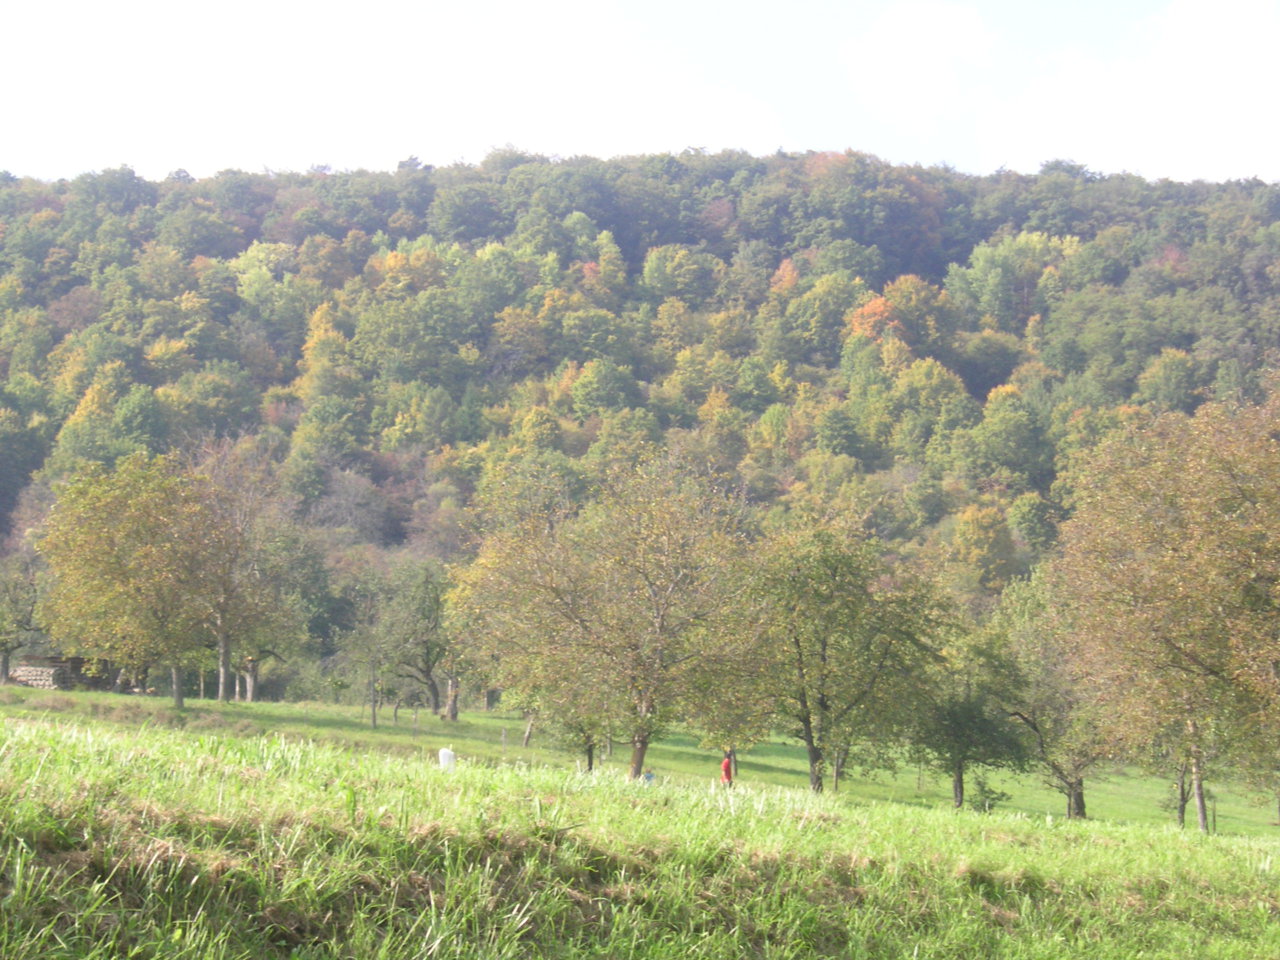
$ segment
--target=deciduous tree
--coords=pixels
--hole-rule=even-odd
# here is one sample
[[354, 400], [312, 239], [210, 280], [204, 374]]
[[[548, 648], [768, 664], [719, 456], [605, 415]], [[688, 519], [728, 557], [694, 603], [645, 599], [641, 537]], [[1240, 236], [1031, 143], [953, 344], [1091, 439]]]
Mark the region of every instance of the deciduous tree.
[[697, 712], [732, 654], [742, 586], [738, 568], [744, 545], [741, 517], [736, 502], [664, 463], [648, 463], [632, 474], [622, 472], [605, 479], [599, 498], [578, 511], [567, 504], [555, 510], [526, 512], [487, 534], [474, 565], [460, 573], [460, 585], [454, 596], [459, 611], [477, 632], [476, 642], [489, 646], [503, 686], [535, 696], [542, 712], [569, 713], [576, 723], [593, 716], [598, 729], [617, 729], [631, 744], [630, 776], [640, 777], [649, 744], [679, 718]]
[[1031, 756], [1041, 771], [1047, 784], [1065, 796], [1067, 818], [1086, 817], [1085, 779], [1109, 753], [1099, 720], [1100, 706], [1089, 678], [1079, 676], [1070, 638], [1048, 612], [1044, 579], [1038, 575], [1029, 580], [1015, 581], [1006, 587], [987, 629], [1015, 674], [1015, 682], [1005, 685], [999, 694], [1003, 708], [1027, 729]]
[[171, 667], [175, 706], [183, 706], [182, 670], [197, 657], [205, 637], [205, 609], [201, 601], [207, 590], [207, 547], [217, 533], [202, 481], [182, 473], [172, 458], [132, 454], [111, 470], [93, 465], [70, 481], [61, 491], [38, 547], [50, 566], [53, 580], [41, 604], [40, 618], [55, 642], [65, 649], [139, 668], [158, 661]]
[[1062, 555], [1052, 570], [1053, 602], [1070, 627], [1075, 649], [1109, 709], [1109, 727], [1116, 739], [1135, 750], [1175, 739], [1189, 764], [1202, 829], [1208, 829], [1202, 786], [1203, 765], [1210, 738], [1229, 728], [1236, 738], [1271, 734], [1280, 701], [1275, 665], [1280, 662], [1277, 616], [1280, 612], [1280, 553], [1274, 533], [1280, 525], [1280, 448], [1275, 440], [1276, 400], [1264, 406], [1233, 411], [1219, 405], [1204, 406], [1193, 418], [1172, 414], [1104, 442], [1075, 479], [1076, 515], [1063, 526]]
[[442, 706], [436, 673], [448, 650], [447, 635], [444, 628], [444, 598], [446, 583], [443, 572], [433, 562], [409, 560], [392, 569], [389, 579], [389, 588], [380, 617], [379, 627], [391, 652], [394, 675], [422, 686], [428, 693], [433, 711], [438, 712]]
[[1009, 667], [998, 648], [979, 631], [951, 631], [947, 642], [922, 678], [911, 734], [916, 753], [940, 772], [951, 777], [954, 807], [962, 808], [966, 797], [966, 777], [975, 768], [1023, 768], [1027, 755], [1026, 744], [1018, 725], [1001, 706], [1000, 695], [1012, 684]]
[[225, 441], [207, 444], [191, 470], [204, 501], [205, 528], [202, 589], [190, 598], [203, 608], [203, 625], [218, 654], [219, 700], [229, 701], [234, 691], [232, 661], [235, 644], [245, 645], [250, 664], [259, 664], [264, 656], [278, 656], [282, 644], [302, 633], [300, 610], [290, 594], [291, 578], [280, 566], [281, 559], [270, 543], [290, 522], [270, 464], [252, 444]]
[[774, 664], [764, 688], [775, 702], [778, 715], [786, 721], [807, 749], [811, 790], [822, 791], [828, 765], [852, 744], [882, 745], [907, 725], [925, 666], [935, 657], [934, 647], [945, 616], [942, 605], [925, 584], [890, 564], [881, 545], [838, 523], [804, 521], [772, 537], [762, 555], [759, 612]]

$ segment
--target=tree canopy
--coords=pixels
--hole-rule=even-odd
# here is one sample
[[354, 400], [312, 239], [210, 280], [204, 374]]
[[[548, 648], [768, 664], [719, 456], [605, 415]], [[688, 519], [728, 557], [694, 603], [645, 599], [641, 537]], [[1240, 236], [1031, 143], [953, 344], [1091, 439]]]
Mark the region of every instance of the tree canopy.
[[[38, 548], [49, 564], [52, 582], [43, 599], [42, 618], [73, 651], [137, 669], [158, 661], [175, 669], [191, 664], [199, 655], [206, 635], [202, 600], [209, 586], [204, 549], [217, 533], [199, 483], [181, 474], [172, 460], [136, 453], [122, 460], [115, 469], [93, 468], [71, 480], [61, 493]], [[175, 703], [182, 704], [181, 685], [175, 686]]]
[[1280, 655], [1276, 629], [1280, 559], [1273, 534], [1280, 519], [1280, 447], [1276, 447], [1274, 404], [1243, 409], [1207, 404], [1192, 417], [1167, 413], [1147, 427], [1109, 439], [1076, 474], [1076, 513], [1063, 528], [1063, 550], [1052, 566], [1053, 596], [1068, 624], [1075, 652], [1109, 704], [1109, 725], [1118, 739], [1152, 743], [1162, 736], [1180, 742], [1197, 777], [1211, 741], [1227, 734], [1235, 741], [1271, 736], [1278, 687], [1275, 671]]
[[734, 604], [742, 597], [743, 522], [739, 505], [710, 486], [671, 471], [672, 464], [646, 463], [635, 474], [609, 476], [599, 500], [583, 508], [530, 516], [487, 536], [475, 563], [463, 573], [457, 600], [471, 615], [479, 644], [488, 647], [503, 685], [532, 697], [539, 709], [565, 722], [590, 723], [598, 733], [610, 731], [632, 744], [631, 777], [641, 776], [647, 746], [676, 720], [708, 711], [698, 700], [738, 644]]

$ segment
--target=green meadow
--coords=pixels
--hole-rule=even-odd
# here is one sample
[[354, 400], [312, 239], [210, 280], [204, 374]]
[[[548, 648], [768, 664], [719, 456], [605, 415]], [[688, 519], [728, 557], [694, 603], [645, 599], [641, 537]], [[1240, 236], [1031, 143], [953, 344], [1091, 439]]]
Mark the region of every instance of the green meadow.
[[[733, 790], [717, 788], [718, 755], [676, 735], [652, 751], [653, 784], [627, 782], [621, 753], [587, 774], [572, 754], [551, 749], [537, 731], [526, 750], [519, 716], [473, 712], [454, 725], [404, 710], [372, 731], [357, 709], [315, 704], [211, 704], [197, 700], [179, 714], [159, 700], [0, 689], [0, 956], [7, 960], [62, 958], [344, 958], [495, 957], [1256, 958], [1280, 956], [1280, 850], [1267, 807], [1225, 784], [1216, 786], [1217, 835], [1177, 830], [1160, 804], [1166, 787], [1155, 779], [1119, 770], [1089, 784], [1090, 821], [1061, 820], [1059, 798], [1028, 775], [991, 781], [1010, 797], [988, 813], [949, 810], [947, 784], [912, 767], [873, 780], [851, 775], [837, 793], [809, 794], [799, 747], [777, 741], [745, 751]], [[461, 762], [446, 772], [434, 760], [440, 746], [453, 746]]]

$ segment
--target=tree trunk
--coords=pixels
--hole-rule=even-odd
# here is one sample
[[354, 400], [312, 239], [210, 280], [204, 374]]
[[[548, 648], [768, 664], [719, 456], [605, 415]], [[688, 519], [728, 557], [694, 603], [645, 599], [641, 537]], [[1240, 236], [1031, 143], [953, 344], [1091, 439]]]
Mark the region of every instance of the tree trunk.
[[1175, 782], [1176, 796], [1176, 816], [1180, 829], [1185, 829], [1185, 822], [1186, 810], [1190, 797], [1186, 781], [1187, 766], [1185, 761], [1178, 766]]
[[401, 706], [401, 699], [397, 698], [394, 703], [393, 708], [393, 726], [398, 724], [398, 713]]
[[183, 689], [183, 676], [181, 668], [174, 664], [171, 668], [171, 677], [173, 700], [175, 709], [183, 709], [185, 704]]
[[1076, 778], [1067, 783], [1066, 796], [1067, 803], [1066, 814], [1067, 819], [1082, 819], [1087, 818], [1085, 802], [1083, 778]]
[[257, 691], [260, 665], [258, 660], [249, 657], [245, 674], [245, 698], [247, 702], [256, 702]]
[[234, 691], [235, 680], [231, 662], [231, 644], [229, 636], [219, 635], [217, 640], [218, 656], [218, 698], [220, 702], [230, 702]]
[[1208, 811], [1206, 807], [1203, 780], [1203, 772], [1201, 746], [1198, 734], [1198, 722], [1191, 718], [1186, 725], [1190, 747], [1188, 760], [1190, 765], [1192, 794], [1195, 798], [1199, 830], [1203, 833], [1209, 833]]
[[824, 786], [823, 779], [824, 759], [822, 751], [812, 739], [811, 737], [806, 735], [806, 746], [809, 768], [809, 777], [810, 789], [817, 794], [823, 792]]
[[10, 659], [10, 652], [8, 648], [0, 649], [0, 684], [9, 684]]
[[522, 739], [522, 748], [528, 748], [534, 727], [534, 716], [529, 715]]
[[1203, 833], [1209, 833], [1208, 813], [1206, 805], [1202, 769], [1198, 752], [1192, 753], [1191, 762], [1192, 790], [1195, 798], [1199, 829]]
[[457, 679], [451, 676], [447, 681], [445, 702], [441, 718], [447, 721], [454, 722], [458, 721], [460, 686]]
[[833, 792], [838, 792], [844, 767], [844, 763], [848, 750], [838, 750], [834, 753], [832, 768], [832, 784]]
[[426, 681], [426, 686], [430, 700], [432, 713], [439, 714], [441, 709], [441, 699], [439, 687], [434, 677], [428, 677]]
[[648, 736], [644, 734], [636, 734], [632, 740], [632, 749], [631, 760], [628, 775], [630, 779], [639, 779], [643, 774], [645, 756], [649, 742]]
[[585, 744], [585, 750], [587, 766], [587, 771], [591, 773], [594, 769], [594, 743], [589, 740]]
[[486, 712], [493, 711], [499, 703], [501, 691], [495, 688], [490, 688], [485, 690], [485, 708]]
[[957, 760], [953, 768], [953, 804], [956, 809], [960, 809], [964, 806], [965, 790], [965, 764], [963, 760]]

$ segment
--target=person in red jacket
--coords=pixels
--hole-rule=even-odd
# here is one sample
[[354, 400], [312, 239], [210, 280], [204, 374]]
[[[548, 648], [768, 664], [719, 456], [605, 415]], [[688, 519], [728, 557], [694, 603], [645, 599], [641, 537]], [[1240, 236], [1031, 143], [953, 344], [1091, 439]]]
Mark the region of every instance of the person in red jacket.
[[721, 783], [727, 787], [731, 787], [733, 782], [733, 767], [731, 751], [725, 751], [721, 766]]

